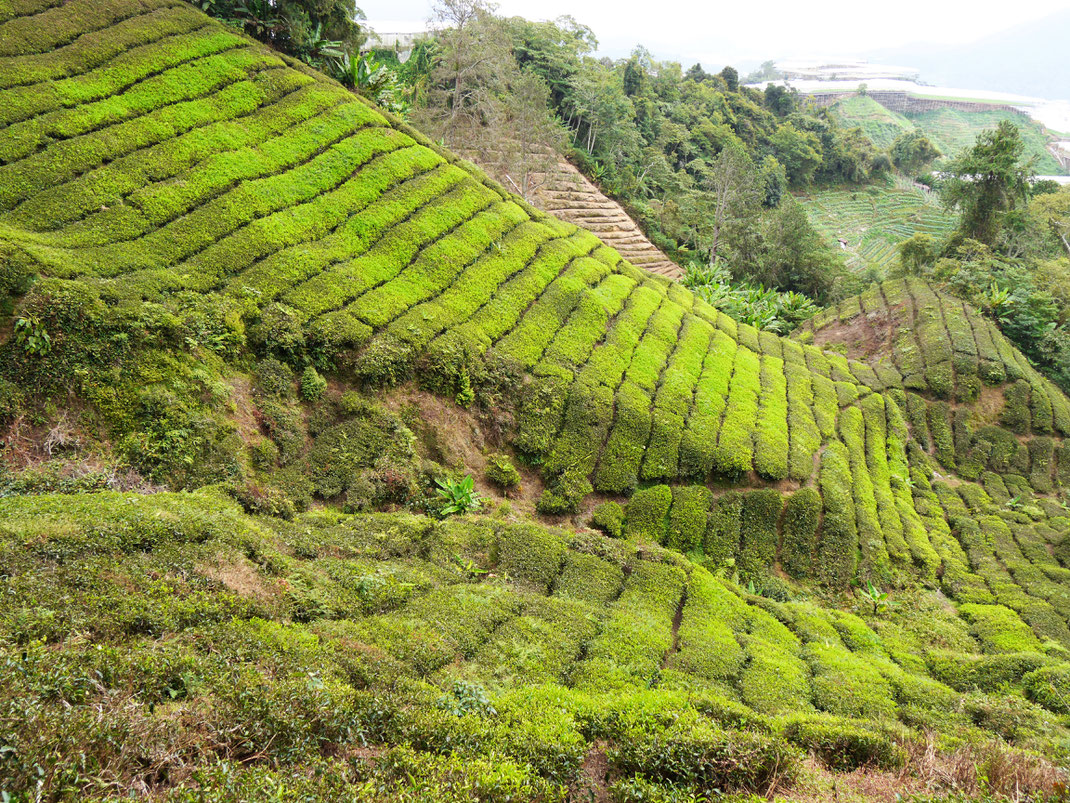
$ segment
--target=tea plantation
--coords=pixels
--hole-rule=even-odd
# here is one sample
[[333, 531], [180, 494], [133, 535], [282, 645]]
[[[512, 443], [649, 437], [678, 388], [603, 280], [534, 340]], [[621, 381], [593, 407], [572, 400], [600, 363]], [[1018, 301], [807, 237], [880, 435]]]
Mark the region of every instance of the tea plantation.
[[[785, 339], [732, 321], [679, 285], [635, 268], [589, 233], [532, 209], [479, 172], [318, 73], [258, 45], [176, 0], [0, 0], [0, 672], [0, 795], [3, 799], [645, 801], [783, 799], [1060, 799], [1068, 741], [1070, 677], [1070, 402], [974, 310], [918, 281], [877, 284]], [[474, 472], [493, 512], [442, 518], [432, 482]]]
[[890, 180], [887, 186], [872, 185], [865, 187], [823, 189], [811, 191], [797, 197], [815, 228], [822, 233], [832, 248], [839, 248], [839, 239], [845, 241], [842, 247], [848, 269], [882, 277], [898, 262], [898, 244], [917, 233], [923, 233], [938, 237], [949, 234], [955, 225], [957, 217], [941, 207], [935, 195], [911, 186], [898, 186]]

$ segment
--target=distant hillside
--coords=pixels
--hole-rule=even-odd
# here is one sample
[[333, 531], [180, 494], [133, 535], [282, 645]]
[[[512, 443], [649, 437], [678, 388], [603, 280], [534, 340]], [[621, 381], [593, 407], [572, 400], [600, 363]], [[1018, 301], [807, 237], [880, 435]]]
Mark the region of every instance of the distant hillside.
[[866, 135], [878, 148], [889, 149], [899, 135], [907, 131], [913, 130], [914, 125], [902, 115], [886, 108], [867, 95], [856, 95], [834, 103], [832, 107], [833, 114], [844, 126], [860, 126]]
[[871, 60], [910, 65], [920, 70], [922, 79], [932, 84], [981, 88], [1057, 100], [1070, 98], [1066, 79], [1070, 72], [1070, 50], [1066, 47], [1070, 38], [1070, 10], [1062, 10], [1043, 19], [1011, 27], [1004, 31], [966, 45], [952, 46], [912, 45], [869, 53]]
[[901, 180], [899, 185], [889, 180], [888, 185], [830, 189], [816, 189], [797, 195], [813, 226], [824, 235], [832, 248], [840, 248], [840, 240], [845, 241], [843, 248], [849, 269], [884, 278], [889, 267], [897, 260], [897, 245], [919, 232], [937, 236], [949, 233], [955, 224], [956, 216], [944, 210], [934, 195]]
[[1021, 130], [1026, 156], [1035, 158], [1037, 173], [1043, 175], [1058, 175], [1066, 172], [1047, 148], [1052, 135], [1041, 125], [1024, 114], [1002, 109], [971, 111], [947, 107], [921, 111], [899, 112], [889, 110], [869, 96], [852, 96], [835, 102], [831, 107], [834, 115], [845, 126], [860, 126], [878, 147], [889, 147], [903, 131], [918, 130], [925, 134], [946, 157], [952, 156], [973, 144], [981, 131], [995, 128], [1001, 120], [1010, 120]]

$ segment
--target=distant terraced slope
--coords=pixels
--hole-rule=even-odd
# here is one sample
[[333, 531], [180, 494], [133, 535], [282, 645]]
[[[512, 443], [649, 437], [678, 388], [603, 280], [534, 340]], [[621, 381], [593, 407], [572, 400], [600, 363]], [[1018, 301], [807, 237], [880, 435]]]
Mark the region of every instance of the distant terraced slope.
[[[756, 576], [784, 563], [782, 542], [797, 543], [799, 574], [843, 587], [859, 576], [899, 581], [936, 577], [953, 513], [912, 491], [931, 477], [930, 455], [911, 449], [909, 398], [879, 365], [739, 325], [679, 285], [636, 268], [591, 233], [530, 208], [477, 171], [324, 78], [216, 24], [188, 5], [162, 0], [72, 0], [60, 6], [7, 5], [0, 30], [0, 223], [5, 282], [31, 274], [39, 279], [19, 302], [78, 323], [80, 310], [107, 310], [114, 321], [134, 320], [131, 331], [109, 332], [105, 357], [120, 343], [152, 342], [180, 352], [189, 345], [166, 342], [167, 321], [215, 306], [234, 332], [285, 320], [287, 335], [335, 366], [338, 383], [367, 390], [411, 380], [457, 399], [473, 386], [497, 388], [496, 414], [508, 423], [507, 442], [543, 472], [543, 513], [572, 513], [593, 492], [636, 496], [634, 512], [651, 509], [651, 537], [666, 541], [676, 516], [679, 546], [697, 544], [725, 487], [759, 488], [735, 540], [741, 567]], [[1067, 398], [1020, 368], [1035, 404], [1031, 428], [1040, 434], [1048, 411], [1051, 435], [1030, 453], [1030, 478], [1070, 433]], [[781, 504], [820, 510], [803, 534], [785, 535]], [[3, 344], [18, 372], [74, 359], [57, 336], [50, 358], [31, 362]], [[1003, 384], [994, 415], [1013, 421], [1024, 384]], [[954, 361], [951, 356], [924, 363], [929, 382]], [[107, 410], [112, 397], [98, 389], [85, 403]], [[159, 329], [145, 335], [144, 310], [156, 311]], [[168, 392], [163, 372], [146, 372]]]
[[798, 197], [813, 226], [823, 234], [831, 247], [839, 248], [838, 240], [845, 240], [844, 252], [848, 267], [855, 271], [874, 270], [881, 276], [897, 261], [897, 245], [917, 233], [924, 233], [939, 237], [950, 232], [955, 226], [957, 216], [942, 209], [934, 197], [927, 197], [921, 189], [890, 186], [872, 186], [843, 189], [830, 189], [810, 191]]
[[683, 277], [683, 269], [651, 243], [621, 205], [606, 196], [576, 168], [563, 159], [559, 159], [555, 169], [550, 174], [541, 174], [537, 179], [539, 185], [533, 201], [538, 207], [594, 233], [605, 243], [613, 248], [632, 264], [653, 273], [676, 279]]

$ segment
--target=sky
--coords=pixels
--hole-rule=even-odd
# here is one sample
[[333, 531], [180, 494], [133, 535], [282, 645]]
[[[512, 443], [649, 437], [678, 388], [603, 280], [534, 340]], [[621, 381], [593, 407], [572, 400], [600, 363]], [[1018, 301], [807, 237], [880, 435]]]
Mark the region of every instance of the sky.
[[[626, 56], [636, 44], [644, 44], [658, 60], [678, 60], [686, 66], [698, 61], [711, 70], [729, 63], [742, 68], [768, 59], [849, 57], [875, 50], [922, 42], [936, 46], [967, 43], [1023, 22], [1033, 21], [1070, 7], [1070, 0], [1017, 0], [1012, 5], [1003, 0], [895, 0], [894, 4], [846, 0], [761, 0], [757, 2], [688, 2], [684, 0], [583, 0], [499, 0], [499, 13], [539, 20], [569, 14], [593, 29], [600, 43], [599, 53], [615, 57]], [[429, 17], [431, 0], [357, 0], [369, 22], [420, 24]], [[382, 33], [394, 25], [376, 25]], [[1007, 20], [1008, 8], [1013, 8], [1013, 19]]]

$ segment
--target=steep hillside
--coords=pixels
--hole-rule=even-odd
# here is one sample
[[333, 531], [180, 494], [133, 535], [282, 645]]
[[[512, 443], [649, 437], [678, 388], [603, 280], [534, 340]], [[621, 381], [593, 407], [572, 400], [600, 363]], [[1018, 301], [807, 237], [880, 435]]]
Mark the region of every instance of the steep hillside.
[[[0, 353], [4, 467], [0, 481], [0, 794], [28, 800], [156, 795], [165, 799], [560, 800], [657, 800], [692, 800], [726, 791], [829, 799], [842, 787], [844, 770], [886, 771], [884, 792], [957, 788], [996, 792], [1053, 788], [1065, 738], [1070, 650], [1069, 399], [1036, 373], [987, 320], [921, 282], [883, 284], [833, 310], [791, 340], [735, 323], [677, 284], [636, 268], [590, 233], [533, 209], [451, 154], [327, 80], [171, 0], [25, 0], [0, 6]], [[432, 483], [486, 467], [493, 459], [518, 462], [522, 484], [494, 497], [493, 514], [440, 521]]]
[[914, 187], [900, 179], [898, 184], [890, 180], [886, 186], [871, 185], [866, 187], [813, 190], [797, 196], [815, 229], [822, 233], [833, 248], [839, 247], [842, 239], [848, 267], [855, 271], [869, 271], [882, 278], [898, 259], [897, 245], [918, 232], [937, 236], [946, 235], [954, 228], [956, 216], [943, 210], [935, 196], [921, 187]]
[[[1040, 734], [1064, 738], [1066, 670], [1006, 608], [989, 604], [963, 605], [961, 619], [939, 594], [924, 592], [891, 613], [847, 612], [753, 596], [672, 552], [603, 537], [480, 518], [436, 523], [418, 516], [309, 514], [292, 523], [250, 518], [222, 498], [200, 492], [149, 496], [111, 494], [0, 499], [0, 554], [6, 574], [0, 628], [9, 670], [0, 676], [0, 732], [4, 739], [0, 791], [77, 789], [84, 797], [146, 795], [169, 800], [304, 800], [431, 801], [696, 800], [661, 796], [754, 792], [787, 800], [891, 800], [895, 791], [921, 791], [951, 779], [966, 793], [980, 790], [973, 766], [988, 774], [988, 789], [1041, 790], [1057, 776], [1036, 758], [1017, 757], [1005, 747], [971, 747], [995, 736], [1026, 743]], [[946, 763], [920, 733], [932, 728], [955, 735]], [[1006, 691], [1024, 679], [1026, 690], [1051, 711]]]
[[876, 146], [883, 149], [889, 149], [899, 135], [914, 129], [914, 125], [904, 116], [888, 109], [867, 95], [856, 95], [849, 98], [838, 101], [832, 106], [832, 112], [840, 122], [846, 126], [859, 126]]
[[1002, 120], [1009, 120], [1020, 128], [1025, 146], [1025, 158], [1035, 158], [1035, 171], [1041, 175], [1058, 175], [1066, 172], [1049, 150], [1051, 135], [1042, 125], [1025, 114], [1004, 109], [982, 110], [966, 110], [951, 108], [938, 108], [922, 111], [899, 113], [885, 108], [872, 98], [863, 96], [853, 96], [836, 102], [832, 107], [833, 114], [846, 127], [859, 126], [878, 147], [889, 148], [900, 134], [914, 130], [921, 132], [936, 146], [945, 157], [950, 157], [973, 145], [978, 135], [983, 131], [995, 128]]
[[619, 204], [606, 196], [578, 170], [563, 159], [559, 159], [555, 169], [537, 178], [538, 187], [533, 201], [538, 207], [594, 233], [606, 244], [613, 248], [628, 262], [653, 273], [675, 279], [683, 277], [683, 270], [650, 242], [639, 227]]
[[969, 112], [946, 108], [907, 115], [918, 130], [922, 131], [945, 155], [952, 156], [973, 145], [978, 134], [982, 131], [995, 128], [1002, 120], [1009, 120], [1020, 128], [1025, 146], [1024, 157], [1036, 159], [1034, 170], [1041, 175], [1058, 175], [1066, 172], [1049, 151], [1050, 135], [1042, 125], [1023, 114], [1006, 111]]

